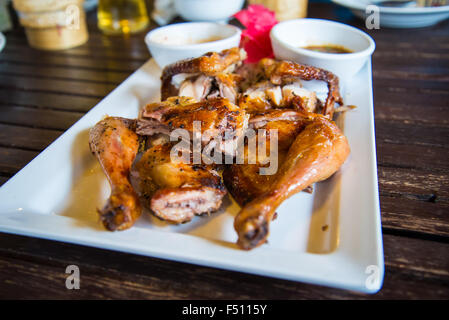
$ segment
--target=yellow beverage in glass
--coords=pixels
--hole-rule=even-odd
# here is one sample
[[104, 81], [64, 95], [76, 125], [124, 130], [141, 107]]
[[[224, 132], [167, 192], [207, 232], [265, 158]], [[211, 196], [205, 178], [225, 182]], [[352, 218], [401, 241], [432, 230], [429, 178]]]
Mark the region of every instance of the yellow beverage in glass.
[[149, 20], [145, 4], [145, 0], [99, 0], [98, 9], [98, 26], [105, 34], [124, 34], [133, 33], [141, 31], [147, 27], [149, 23]]

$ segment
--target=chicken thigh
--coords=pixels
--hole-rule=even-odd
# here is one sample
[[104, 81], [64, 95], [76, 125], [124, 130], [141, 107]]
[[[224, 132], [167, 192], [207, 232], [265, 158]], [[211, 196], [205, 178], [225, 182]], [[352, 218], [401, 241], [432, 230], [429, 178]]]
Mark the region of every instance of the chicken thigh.
[[[246, 171], [238, 168], [231, 173], [236, 175], [230, 179], [224, 177], [232, 193], [241, 198], [239, 202], [246, 203], [235, 219], [234, 227], [238, 234], [238, 245], [242, 248], [248, 250], [265, 243], [269, 232], [269, 224], [273, 220], [277, 207], [285, 200], [291, 196], [303, 190], [312, 184], [328, 178], [339, 169], [346, 159], [350, 151], [347, 139], [336, 125], [324, 116], [315, 114], [308, 114], [301, 116], [297, 113], [297, 119], [290, 124], [299, 131], [299, 135], [285, 135], [279, 142], [287, 144], [289, 139], [294, 140], [285, 155], [280, 152], [279, 163], [282, 163], [278, 171], [273, 177], [265, 178], [258, 177], [258, 172], [254, 169]], [[254, 182], [261, 181], [261, 179], [266, 179], [264, 188], [254, 189], [249, 188]]]

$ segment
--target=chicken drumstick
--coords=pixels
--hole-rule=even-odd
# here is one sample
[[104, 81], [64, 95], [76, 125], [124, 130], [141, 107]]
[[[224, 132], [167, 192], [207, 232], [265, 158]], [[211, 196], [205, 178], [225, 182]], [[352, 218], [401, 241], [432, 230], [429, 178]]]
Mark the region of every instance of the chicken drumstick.
[[91, 130], [89, 142], [91, 151], [97, 158], [111, 185], [111, 194], [104, 208], [98, 211], [101, 220], [106, 228], [111, 231], [129, 229], [141, 214], [141, 206], [137, 195], [130, 183], [129, 178], [129, 174], [131, 166], [138, 151], [139, 144], [137, 135], [134, 131], [135, 125], [135, 120], [116, 117], [109, 117], [97, 123]]

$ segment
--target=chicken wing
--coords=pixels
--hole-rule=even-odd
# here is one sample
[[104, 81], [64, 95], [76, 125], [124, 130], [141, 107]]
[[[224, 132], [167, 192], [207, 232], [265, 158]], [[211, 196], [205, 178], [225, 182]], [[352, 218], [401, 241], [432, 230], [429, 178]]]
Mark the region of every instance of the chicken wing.
[[298, 79], [309, 81], [310, 80], [318, 80], [325, 81], [328, 86], [328, 94], [322, 113], [332, 119], [332, 116], [335, 102], [343, 105], [343, 100], [339, 91], [339, 80], [337, 76], [326, 70], [311, 66], [304, 65], [289, 61], [278, 61], [266, 58], [260, 61], [259, 64], [265, 74], [265, 77], [270, 80], [274, 84], [279, 85], [291, 83]]
[[347, 139], [336, 125], [324, 116], [313, 114], [309, 114], [302, 119], [304, 129], [297, 135], [289, 149], [278, 172], [268, 188], [260, 193], [243, 207], [235, 219], [234, 227], [238, 234], [238, 245], [242, 248], [248, 250], [265, 243], [269, 232], [269, 225], [273, 218], [277, 207], [285, 200], [294, 194], [304, 189], [312, 184], [326, 179], [336, 172], [345, 161], [350, 151]]
[[335, 103], [344, 104], [339, 92], [339, 84], [338, 77], [328, 71], [315, 67], [300, 64], [288, 61], [278, 61], [271, 59], [265, 58], [255, 65], [247, 65], [243, 66], [236, 71], [239, 75], [245, 79], [240, 86], [242, 92], [238, 104], [249, 113], [263, 112], [272, 108], [292, 108], [300, 111], [315, 112], [320, 103], [316, 96], [315, 92], [312, 92], [302, 87], [301, 80], [319, 80], [327, 82], [328, 86], [328, 95], [323, 108], [322, 113], [330, 118], [332, 118]]
[[[215, 97], [219, 96], [229, 99], [233, 104], [236, 100], [238, 92], [238, 84], [242, 80], [240, 76], [232, 73], [242, 62], [246, 57], [246, 52], [242, 49], [236, 47], [219, 52], [210, 52], [200, 57], [179, 61], [165, 67], [162, 73], [161, 101], [173, 96], [188, 96], [200, 101], [209, 97]], [[182, 76], [180, 81], [173, 81], [176, 75]]]
[[101, 220], [105, 227], [110, 231], [127, 229], [132, 226], [141, 213], [141, 206], [139, 202], [138, 196], [131, 186], [129, 179], [129, 174], [131, 166], [138, 151], [139, 145], [138, 137], [135, 131], [135, 120], [116, 117], [108, 117], [95, 125], [90, 131], [90, 138], [89, 142], [91, 151], [97, 158], [101, 165], [103, 170], [107, 177], [111, 186], [111, 194], [106, 204], [102, 209], [98, 211]]

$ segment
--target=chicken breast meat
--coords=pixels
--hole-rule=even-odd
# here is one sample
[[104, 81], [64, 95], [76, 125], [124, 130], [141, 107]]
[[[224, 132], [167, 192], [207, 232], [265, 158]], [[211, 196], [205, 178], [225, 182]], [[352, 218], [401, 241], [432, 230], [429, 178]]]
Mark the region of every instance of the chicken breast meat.
[[138, 121], [138, 127], [137, 132], [141, 135], [151, 135], [158, 132], [155, 128], [160, 128], [159, 132], [170, 132], [176, 129], [183, 129], [188, 131], [192, 141], [195, 128], [195, 122], [199, 129], [198, 132], [201, 133], [201, 145], [206, 148], [210, 143], [214, 143], [208, 147], [214, 148], [222, 153], [233, 156], [237, 147], [239, 141], [243, 135], [248, 125], [248, 116], [245, 111], [225, 98], [215, 98], [197, 102], [191, 98], [181, 97], [170, 97], [164, 102], [148, 104], [143, 110], [141, 114], [141, 120]]

